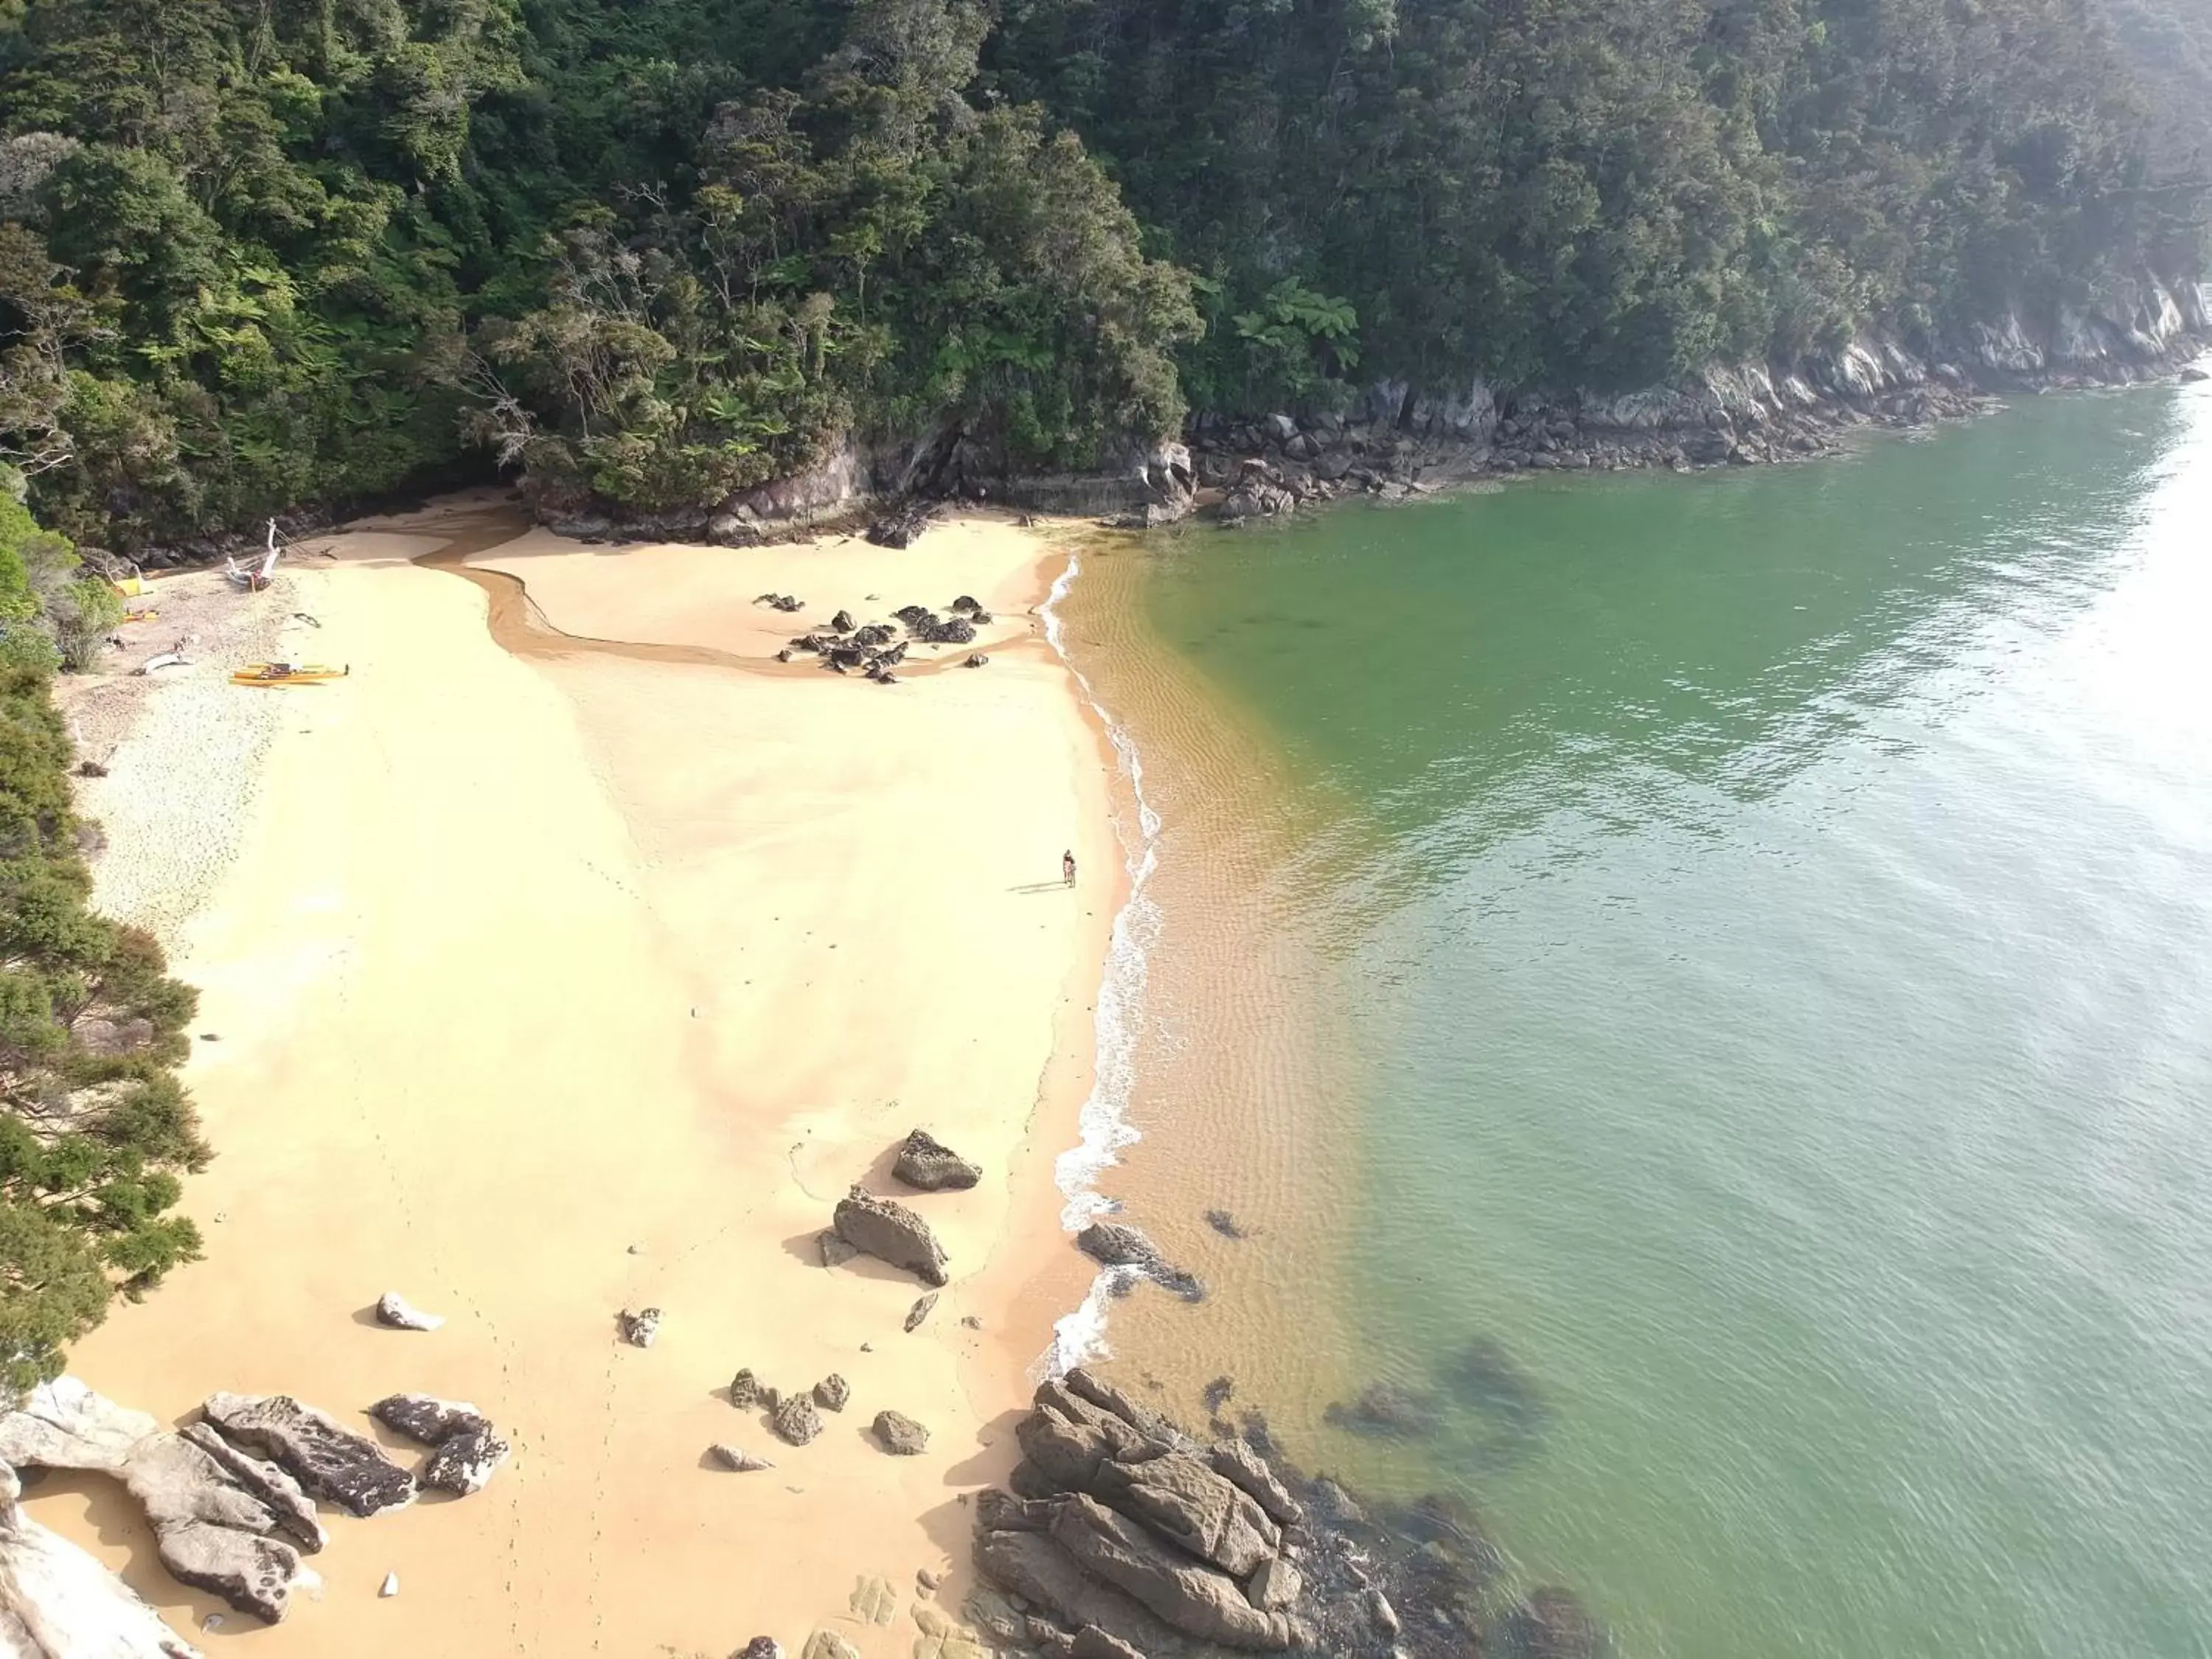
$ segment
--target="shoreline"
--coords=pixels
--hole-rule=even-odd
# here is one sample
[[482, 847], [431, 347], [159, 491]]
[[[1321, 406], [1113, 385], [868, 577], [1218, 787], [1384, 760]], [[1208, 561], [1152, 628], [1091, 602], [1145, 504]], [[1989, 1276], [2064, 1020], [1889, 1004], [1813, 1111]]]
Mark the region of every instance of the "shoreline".
[[[1105, 940], [1127, 898], [1108, 821], [1109, 739], [1031, 617], [1068, 561], [1050, 539], [990, 519], [939, 526], [917, 550], [714, 550], [720, 572], [679, 568], [675, 598], [638, 566], [696, 550], [528, 552], [497, 538], [464, 576], [531, 558], [523, 620], [560, 627], [605, 609], [596, 641], [545, 636], [519, 653], [491, 637], [492, 603], [434, 575], [452, 502], [343, 535], [332, 566], [293, 575], [326, 626], [316, 643], [356, 665], [337, 694], [234, 692], [302, 717], [276, 733], [245, 799], [240, 852], [181, 933], [176, 970], [204, 992], [191, 1083], [219, 1158], [187, 1197], [208, 1231], [208, 1257], [81, 1344], [71, 1370], [120, 1401], [173, 1417], [212, 1388], [292, 1392], [355, 1425], [364, 1402], [395, 1386], [472, 1399], [516, 1442], [514, 1462], [455, 1518], [436, 1504], [334, 1528], [322, 1595], [257, 1641], [309, 1652], [727, 1650], [766, 1631], [796, 1653], [813, 1629], [834, 1630], [870, 1657], [911, 1646], [919, 1609], [957, 1616], [968, 1580], [966, 1498], [1012, 1466], [1011, 1425], [1054, 1327], [1091, 1275], [1060, 1231], [1053, 1168], [1088, 1093]], [[898, 696], [764, 658], [732, 675], [666, 606], [711, 600], [743, 621], [764, 565], [928, 604], [999, 572], [988, 671], [921, 679]], [[882, 1150], [918, 1121], [987, 1168], [972, 1193], [904, 1194], [952, 1249], [955, 1279], [921, 1331], [902, 1336], [898, 1318], [921, 1287], [865, 1261], [824, 1273], [811, 1241], [851, 1180], [887, 1193]], [[97, 1477], [50, 1476], [27, 1499], [32, 1514], [107, 1561], [210, 1652], [252, 1625], [168, 1580], [121, 1494]], [[914, 884], [962, 883], [1072, 810], [1085, 884], [1061, 907], [1056, 873], [890, 927]], [[791, 1389], [836, 1368], [852, 1376], [853, 1407], [810, 1447], [787, 1448], [714, 1395], [739, 1364]], [[430, 1337], [378, 1330], [355, 1310], [393, 1288], [454, 1322]], [[882, 1407], [907, 1410], [934, 1431], [924, 1457], [886, 1458], [866, 1432]], [[616, 1346], [613, 1314], [642, 1299], [666, 1306], [667, 1331], [644, 1353]], [[771, 1456], [775, 1473], [738, 1477], [693, 1467], [723, 1437]], [[793, 1566], [775, 1548], [728, 1557], [755, 1527], [824, 1540]], [[896, 1592], [889, 1627], [860, 1621], [848, 1604], [866, 1577]], [[759, 949], [783, 987], [756, 994], [721, 985]], [[968, 760], [907, 779], [885, 762], [899, 753]], [[518, 761], [469, 749], [488, 730], [527, 752]], [[119, 823], [102, 864], [135, 860], [134, 830]], [[558, 981], [581, 1023], [534, 1005]], [[883, 560], [921, 591], [868, 583]], [[755, 934], [762, 907], [801, 937]], [[374, 1597], [386, 1571], [401, 1573], [399, 1598]], [[828, 1029], [784, 1053], [801, 1019]]]

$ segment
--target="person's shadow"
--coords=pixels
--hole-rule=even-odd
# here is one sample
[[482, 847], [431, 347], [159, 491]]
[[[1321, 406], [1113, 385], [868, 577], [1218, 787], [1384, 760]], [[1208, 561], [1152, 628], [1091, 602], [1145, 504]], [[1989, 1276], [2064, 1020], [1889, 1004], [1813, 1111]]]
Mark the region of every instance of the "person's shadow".
[[1035, 894], [1071, 890], [1073, 884], [1058, 879], [1016, 885], [1006, 890], [1015, 893]]

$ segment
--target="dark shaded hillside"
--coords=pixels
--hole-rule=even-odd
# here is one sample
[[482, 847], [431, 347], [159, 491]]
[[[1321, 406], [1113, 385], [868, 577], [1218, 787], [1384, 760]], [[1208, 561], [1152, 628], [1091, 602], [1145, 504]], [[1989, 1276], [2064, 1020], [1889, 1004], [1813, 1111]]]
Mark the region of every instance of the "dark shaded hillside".
[[[342, 503], [495, 461], [519, 465], [548, 502], [646, 514], [700, 510], [842, 454], [847, 436], [946, 445], [1006, 471], [1082, 470], [1177, 428], [1188, 406], [1340, 407], [1379, 375], [1435, 384], [1637, 386], [1719, 362], [1828, 349], [1869, 322], [1911, 340], [1995, 312], [2089, 307], [2119, 278], [2195, 270], [2202, 251], [2206, 167], [2174, 125], [2202, 29], [2148, 0], [15, 0], [0, 3], [0, 449], [49, 523], [125, 547], [219, 532], [300, 503]], [[2123, 40], [2162, 74], [2154, 106], [2112, 46], [2103, 3]]]

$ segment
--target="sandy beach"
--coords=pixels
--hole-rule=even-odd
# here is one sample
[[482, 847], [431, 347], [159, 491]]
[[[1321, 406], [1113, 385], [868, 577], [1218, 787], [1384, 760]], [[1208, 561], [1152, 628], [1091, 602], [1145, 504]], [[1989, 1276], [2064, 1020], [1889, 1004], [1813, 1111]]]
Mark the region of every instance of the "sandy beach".
[[[823, 1629], [869, 1656], [964, 1650], [933, 1610], [958, 1616], [971, 1492], [1011, 1465], [1010, 1427], [1035, 1360], [1090, 1277], [1059, 1231], [1052, 1170], [1088, 1083], [1095, 990], [1118, 891], [1104, 750], [1034, 612], [1065, 562], [1047, 534], [990, 518], [943, 525], [904, 552], [848, 542], [753, 550], [583, 547], [524, 529], [498, 498], [479, 495], [325, 538], [260, 605], [288, 653], [351, 667], [336, 685], [267, 692], [183, 678], [146, 695], [88, 806], [106, 821], [100, 902], [158, 928], [203, 999], [189, 1077], [218, 1159], [187, 1194], [207, 1256], [80, 1346], [71, 1370], [120, 1401], [181, 1419], [212, 1389], [291, 1393], [366, 1429], [363, 1406], [398, 1389], [471, 1400], [514, 1438], [515, 1455], [483, 1494], [334, 1526], [320, 1595], [265, 1632], [167, 1579], [128, 1502], [99, 1477], [49, 1478], [30, 1511], [101, 1555], [208, 1651], [356, 1655], [726, 1654], [766, 1633], [797, 1655]], [[848, 1184], [890, 1194], [890, 1151], [920, 1125], [984, 1167], [975, 1190], [904, 1196], [945, 1242], [952, 1282], [917, 1332], [901, 1329], [921, 1285], [866, 1259], [825, 1270], [815, 1241]], [[785, 637], [843, 607], [865, 622], [968, 593], [996, 614], [976, 647], [921, 652], [892, 688], [773, 659]], [[810, 1446], [788, 1448], [722, 1393], [739, 1366], [787, 1390], [841, 1373], [853, 1400]], [[381, 1329], [368, 1310], [390, 1289], [449, 1319], [433, 1334]], [[885, 1407], [930, 1428], [926, 1455], [887, 1456], [867, 1431]], [[649, 1350], [618, 1342], [617, 1314], [652, 1304], [665, 1321]], [[740, 1476], [710, 1466], [716, 1441], [766, 1455], [775, 1469]], [[476, 579], [414, 562], [444, 546], [467, 550]], [[806, 601], [788, 618], [752, 603], [764, 591]], [[1070, 892], [1057, 866], [1072, 846], [1085, 878]]]

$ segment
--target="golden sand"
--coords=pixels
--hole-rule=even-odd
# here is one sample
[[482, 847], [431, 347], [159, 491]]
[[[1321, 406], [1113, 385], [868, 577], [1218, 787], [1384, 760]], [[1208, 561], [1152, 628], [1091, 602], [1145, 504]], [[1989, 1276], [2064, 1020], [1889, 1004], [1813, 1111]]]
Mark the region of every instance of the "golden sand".
[[[510, 651], [488, 631], [483, 589], [412, 562], [460, 535], [484, 543], [488, 501], [463, 501], [333, 538], [337, 560], [295, 573], [317, 658], [352, 666], [336, 686], [234, 696], [286, 699], [229, 865], [181, 932], [175, 970], [204, 990], [190, 1079], [218, 1158], [186, 1200], [208, 1235], [207, 1258], [81, 1345], [72, 1369], [118, 1401], [180, 1418], [213, 1389], [291, 1393], [351, 1421], [385, 1393], [416, 1389], [473, 1401], [514, 1439], [515, 1455], [483, 1494], [334, 1527], [321, 1595], [266, 1632], [169, 1582], [125, 1501], [97, 1478], [47, 1481], [32, 1512], [109, 1560], [204, 1647], [320, 1656], [727, 1653], [765, 1632], [796, 1654], [815, 1628], [835, 1629], [871, 1658], [915, 1650], [918, 1570], [950, 1573], [933, 1602], [957, 1613], [973, 1489], [1004, 1470], [1029, 1366], [1089, 1277], [1057, 1231], [1050, 1168], [1087, 1082], [1096, 981], [1116, 896], [1102, 744], [1031, 614], [1060, 564], [1045, 538], [992, 520], [942, 526], [902, 553], [857, 544], [746, 550], [580, 548], [533, 534], [477, 559], [528, 583], [534, 640]], [[900, 1328], [921, 1286], [866, 1260], [825, 1271], [814, 1241], [848, 1183], [888, 1191], [888, 1151], [918, 1124], [985, 1166], [977, 1190], [910, 1196], [949, 1248], [954, 1280], [917, 1333]], [[785, 635], [842, 606], [865, 620], [968, 592], [999, 613], [988, 669], [923, 673], [890, 689], [768, 659]], [[720, 1392], [740, 1365], [787, 1390], [840, 1372], [853, 1400], [811, 1446], [787, 1448]], [[434, 1334], [382, 1330], [367, 1310], [387, 1289], [449, 1319]], [[929, 1426], [926, 1455], [889, 1457], [867, 1431], [884, 1407]], [[653, 1304], [665, 1316], [652, 1349], [618, 1342], [617, 1313]], [[734, 1475], [708, 1466], [716, 1441], [771, 1457], [773, 1472]], [[854, 1611], [857, 1580], [889, 1585], [888, 1625]], [[246, 780], [201, 775], [160, 785], [244, 794]], [[752, 605], [764, 590], [806, 599], [796, 619]], [[579, 647], [562, 634], [697, 653]], [[1072, 893], [1058, 879], [1070, 846], [1085, 877]]]

